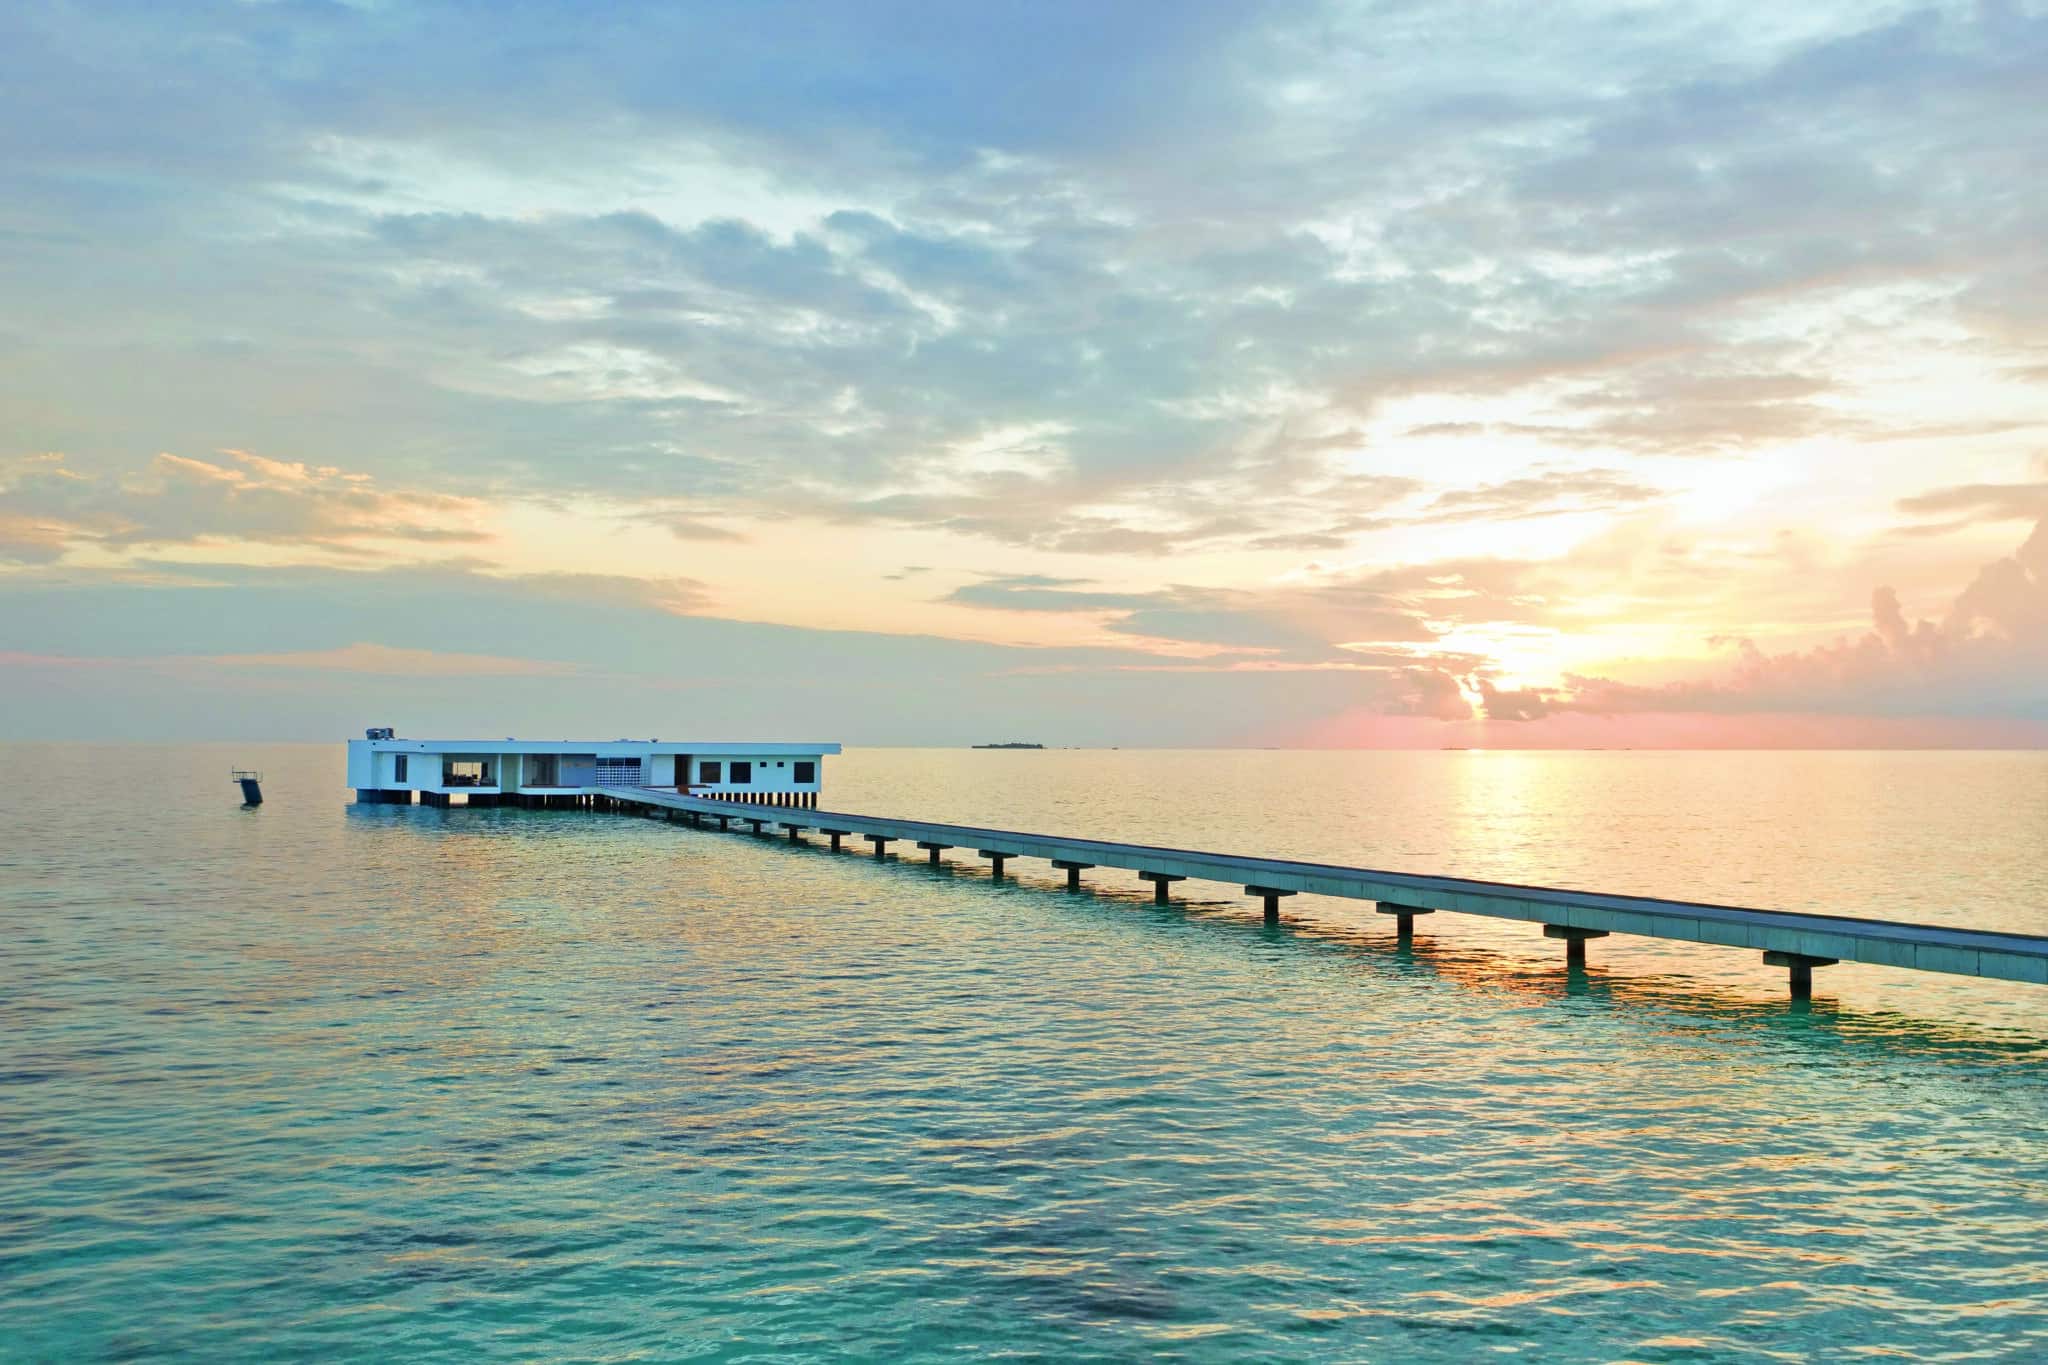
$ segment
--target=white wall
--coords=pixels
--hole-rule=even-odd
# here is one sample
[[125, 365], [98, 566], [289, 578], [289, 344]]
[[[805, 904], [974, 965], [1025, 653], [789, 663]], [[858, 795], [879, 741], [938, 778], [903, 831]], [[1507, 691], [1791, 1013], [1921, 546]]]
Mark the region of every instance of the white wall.
[[[724, 754], [707, 760], [720, 763], [721, 782], [714, 784], [697, 783], [698, 764], [708, 759], [692, 755], [644, 754], [644, 782], [651, 786], [670, 787], [681, 781], [706, 791], [737, 794], [771, 794], [820, 791], [823, 772], [823, 756]], [[367, 741], [348, 740], [348, 785], [360, 789], [415, 790], [440, 787], [445, 754], [437, 751], [376, 749]], [[534, 755], [465, 751], [456, 757], [488, 761], [494, 785], [505, 791], [528, 783], [528, 764]], [[557, 784], [564, 787], [595, 786], [595, 755], [557, 753]], [[730, 782], [731, 765], [735, 760], [752, 764], [752, 781], [741, 786]], [[795, 765], [802, 760], [814, 764], [817, 779], [803, 784], [795, 780]], [[409, 762], [406, 780], [396, 778], [396, 764], [400, 755]]]
[[[441, 754], [412, 751], [377, 751], [366, 741], [350, 741], [348, 755], [348, 784], [356, 789], [416, 789], [438, 785], [441, 768]], [[408, 776], [402, 783], [396, 776], [397, 760], [402, 754], [408, 761]]]
[[[710, 756], [692, 759], [689, 773], [690, 785], [703, 793], [770, 794], [820, 790], [822, 775], [822, 760], [818, 758], [799, 759], [787, 756], [751, 756], [742, 754]], [[702, 762], [713, 761], [720, 763], [721, 781], [715, 784], [698, 782]], [[736, 784], [730, 779], [734, 761], [752, 763], [752, 774], [750, 783]], [[795, 780], [795, 763], [807, 760], [815, 765], [815, 779], [801, 784]]]
[[[400, 752], [384, 751], [376, 755], [377, 786], [386, 789], [411, 789], [430, 788], [439, 785], [442, 760], [441, 754], [416, 751]], [[407, 759], [407, 771], [404, 781], [396, 777], [399, 757]]]

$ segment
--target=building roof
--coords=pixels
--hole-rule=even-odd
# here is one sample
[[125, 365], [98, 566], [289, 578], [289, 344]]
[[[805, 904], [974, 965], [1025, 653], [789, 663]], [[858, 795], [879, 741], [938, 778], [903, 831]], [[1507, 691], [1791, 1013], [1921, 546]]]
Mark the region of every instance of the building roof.
[[377, 751], [477, 754], [588, 754], [624, 757], [663, 754], [759, 756], [818, 756], [841, 753], [843, 747], [837, 742], [689, 741], [619, 739], [615, 740], [419, 739], [401, 737], [387, 740], [353, 739], [350, 744], [364, 744]]

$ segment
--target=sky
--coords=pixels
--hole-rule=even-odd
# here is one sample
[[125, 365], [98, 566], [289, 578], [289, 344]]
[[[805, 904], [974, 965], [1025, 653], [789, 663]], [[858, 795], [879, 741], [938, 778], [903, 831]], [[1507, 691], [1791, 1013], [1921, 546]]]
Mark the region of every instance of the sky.
[[2048, 4], [1233, 3], [207, 3], [53, 3], [0, 8], [0, 738], [337, 739], [377, 724], [416, 734], [657, 734], [913, 743], [1404, 746], [2043, 746], [2048, 727]]

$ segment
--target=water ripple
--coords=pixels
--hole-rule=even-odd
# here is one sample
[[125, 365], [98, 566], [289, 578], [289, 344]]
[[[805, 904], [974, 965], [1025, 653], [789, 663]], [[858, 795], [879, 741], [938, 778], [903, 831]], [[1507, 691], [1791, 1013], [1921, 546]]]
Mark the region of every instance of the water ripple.
[[2043, 1036], [1999, 996], [1921, 995], [1916, 1009], [1842, 999], [1794, 1012], [1764, 989], [1652, 951], [1575, 979], [1483, 924], [1397, 949], [1371, 916], [1309, 900], [1277, 930], [1234, 901], [1154, 908], [1139, 890], [1098, 896], [576, 814], [342, 808], [325, 749], [265, 755], [273, 803], [248, 818], [186, 776], [190, 753], [130, 754], [131, 790], [179, 794], [132, 813], [24, 806], [0, 812], [22, 838], [1, 891], [0, 1308], [7, 1357], [859, 1358], [916, 1356], [1155, 1358], [1754, 1360], [1846, 1356], [2048, 1357], [2048, 1071]]

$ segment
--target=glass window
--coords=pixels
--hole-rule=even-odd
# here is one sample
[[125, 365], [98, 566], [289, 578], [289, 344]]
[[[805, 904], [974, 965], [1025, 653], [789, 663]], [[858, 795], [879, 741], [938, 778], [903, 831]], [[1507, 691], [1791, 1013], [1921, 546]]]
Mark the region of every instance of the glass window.
[[485, 762], [478, 760], [444, 760], [444, 768], [441, 785], [448, 787], [473, 787], [490, 785], [489, 770]]
[[813, 783], [816, 779], [816, 762], [799, 761], [794, 764], [793, 780], [799, 783]]
[[394, 775], [395, 780], [402, 783], [408, 781], [408, 755], [402, 753], [395, 756]]
[[698, 768], [698, 782], [705, 784], [717, 784], [721, 782], [722, 774], [722, 764], [717, 761], [700, 761]]
[[735, 761], [730, 764], [730, 782], [734, 785], [744, 785], [751, 784], [752, 774], [752, 762]]

